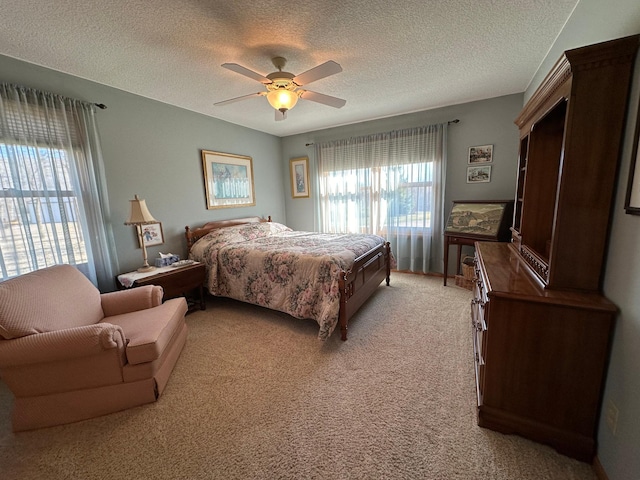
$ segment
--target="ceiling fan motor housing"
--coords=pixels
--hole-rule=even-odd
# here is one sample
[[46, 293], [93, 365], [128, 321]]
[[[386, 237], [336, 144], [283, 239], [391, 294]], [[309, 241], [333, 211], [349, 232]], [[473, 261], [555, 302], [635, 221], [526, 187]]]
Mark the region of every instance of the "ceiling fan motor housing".
[[294, 74], [287, 72], [281, 72], [277, 72], [271, 73], [266, 76], [272, 83], [265, 86], [270, 90], [281, 89], [294, 90], [298, 87], [292, 80], [295, 76]]

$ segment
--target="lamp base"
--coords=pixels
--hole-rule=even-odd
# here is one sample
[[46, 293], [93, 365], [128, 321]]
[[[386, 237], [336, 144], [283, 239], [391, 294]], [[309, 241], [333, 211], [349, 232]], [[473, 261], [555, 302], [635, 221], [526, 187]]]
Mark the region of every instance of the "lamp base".
[[155, 270], [156, 268], [155, 266], [145, 265], [137, 269], [137, 272], [143, 273], [145, 272], [149, 272]]

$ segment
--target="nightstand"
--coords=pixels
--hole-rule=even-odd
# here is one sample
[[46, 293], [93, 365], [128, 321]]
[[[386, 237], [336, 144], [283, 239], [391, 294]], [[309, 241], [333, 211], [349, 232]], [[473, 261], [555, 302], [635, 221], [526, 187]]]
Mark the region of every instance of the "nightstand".
[[[174, 267], [170, 266], [158, 268], [154, 271], [143, 274], [136, 272], [130, 272], [119, 275], [116, 279], [116, 284], [118, 289], [130, 288], [148, 285], [157, 285], [163, 287], [165, 300], [173, 297], [185, 296], [188, 302], [190, 312], [194, 310], [199, 306], [200, 310], [205, 310], [204, 285], [206, 278], [206, 268], [204, 264], [197, 262], [191, 265], [180, 267]], [[195, 299], [188, 294], [190, 294], [196, 291], [199, 297]]]

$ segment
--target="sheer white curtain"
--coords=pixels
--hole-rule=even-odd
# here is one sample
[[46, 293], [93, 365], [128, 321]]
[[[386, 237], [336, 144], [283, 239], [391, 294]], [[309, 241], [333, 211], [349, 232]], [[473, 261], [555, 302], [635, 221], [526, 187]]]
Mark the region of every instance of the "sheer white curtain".
[[75, 265], [102, 290], [111, 290], [116, 266], [113, 237], [109, 224], [108, 201], [98, 134], [95, 119], [95, 105], [49, 93], [9, 84], [0, 84], [0, 281], [15, 276], [56, 264], [65, 263]]
[[433, 248], [435, 239], [438, 246], [443, 230], [443, 202], [446, 166], [446, 142], [447, 124], [433, 125], [316, 144], [315, 148], [318, 176], [318, 230], [333, 233], [373, 233], [385, 237], [391, 244], [392, 251], [397, 261], [398, 270], [427, 273], [440, 268], [440, 256]]

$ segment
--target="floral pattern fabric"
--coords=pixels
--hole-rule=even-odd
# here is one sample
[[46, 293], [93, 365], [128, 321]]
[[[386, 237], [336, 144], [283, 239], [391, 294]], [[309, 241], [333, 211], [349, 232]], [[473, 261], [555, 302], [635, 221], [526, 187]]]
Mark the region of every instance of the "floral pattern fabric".
[[207, 287], [209, 292], [214, 295], [227, 297], [284, 312], [294, 317], [314, 319], [320, 325], [319, 338], [324, 340], [330, 336], [338, 322], [340, 301], [339, 282], [339, 272], [349, 270], [355, 259], [378, 245], [385, 243], [385, 239], [377, 235], [359, 234], [328, 234], [294, 231], [284, 225], [273, 222], [263, 222], [223, 228], [211, 232], [196, 242], [190, 251], [190, 258], [204, 263], [207, 267]]

